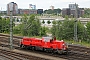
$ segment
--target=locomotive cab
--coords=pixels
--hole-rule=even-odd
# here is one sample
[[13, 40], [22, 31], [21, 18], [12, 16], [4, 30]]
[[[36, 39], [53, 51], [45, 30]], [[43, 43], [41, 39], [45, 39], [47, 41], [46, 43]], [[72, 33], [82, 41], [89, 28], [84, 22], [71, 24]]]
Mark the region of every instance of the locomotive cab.
[[42, 39], [44, 42], [48, 42], [53, 43], [51, 42], [56, 41], [56, 37], [52, 38], [54, 37], [42, 37]]
[[68, 52], [68, 45], [62, 40], [60, 41], [59, 42], [57, 52], [60, 54], [67, 54]]
[[48, 42], [53, 41], [52, 37], [42, 37], [42, 39], [44, 42]]

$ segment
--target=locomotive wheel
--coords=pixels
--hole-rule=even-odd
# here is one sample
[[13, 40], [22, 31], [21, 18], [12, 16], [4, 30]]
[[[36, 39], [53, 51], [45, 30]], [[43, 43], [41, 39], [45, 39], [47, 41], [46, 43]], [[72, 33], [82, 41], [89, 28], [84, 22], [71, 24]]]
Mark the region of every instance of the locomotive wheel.
[[22, 45], [22, 43], [20, 46], [21, 49]]
[[33, 52], [35, 49], [35, 47], [32, 47]]
[[25, 45], [22, 45], [22, 48], [26, 48]]
[[47, 52], [47, 49], [45, 48], [43, 48], [43, 51]]
[[52, 50], [52, 54], [54, 54], [58, 52], [56, 51], [58, 50], [54, 49]]
[[51, 53], [54, 54], [55, 52], [53, 49]]
[[44, 51], [44, 48], [42, 48], [42, 51]]
[[22, 44], [19, 46], [22, 48], [24, 48], [24, 45]]
[[56, 52], [57, 51], [53, 49], [52, 52], [52, 54], [55, 54]]
[[38, 50], [36, 46], [34, 49], [34, 50]]
[[22, 48], [26, 48], [26, 46], [22, 44], [19, 46]]
[[68, 50], [63, 54], [69, 54]]
[[57, 50], [58, 55], [59, 54], [63, 54], [63, 51], [61, 50]]

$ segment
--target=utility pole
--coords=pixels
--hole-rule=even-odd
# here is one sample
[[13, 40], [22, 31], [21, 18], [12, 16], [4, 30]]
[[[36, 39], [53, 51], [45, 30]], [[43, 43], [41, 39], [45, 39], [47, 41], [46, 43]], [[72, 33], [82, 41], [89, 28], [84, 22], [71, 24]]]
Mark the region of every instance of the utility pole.
[[78, 41], [77, 32], [77, 14], [78, 16], [77, 9], [78, 6], [75, 2], [75, 19], [74, 30], [74, 40], [77, 41]]
[[12, 11], [10, 11], [10, 47], [11, 51], [13, 47], [13, 29], [12, 18]]

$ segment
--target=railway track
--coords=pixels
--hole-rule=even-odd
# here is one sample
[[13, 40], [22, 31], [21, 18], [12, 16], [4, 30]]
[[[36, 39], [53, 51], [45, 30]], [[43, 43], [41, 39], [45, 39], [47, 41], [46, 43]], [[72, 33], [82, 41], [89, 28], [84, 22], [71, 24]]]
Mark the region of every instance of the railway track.
[[[40, 57], [32, 56], [32, 55], [27, 55], [27, 54], [17, 53], [17, 52], [14, 52], [6, 48], [9, 48], [10, 44], [9, 44], [9, 36], [5, 35], [0, 36], [0, 56], [2, 56], [2, 58], [1, 59], [3, 60], [4, 59], [4, 60], [49, 60], [50, 59], [40, 58]], [[19, 40], [17, 40], [17, 37], [14, 38], [14, 44], [13, 44], [14, 49], [18, 49], [20, 47], [17, 44], [19, 44], [18, 42], [19, 42]], [[4, 58], [2, 59], [2, 58]], [[16, 38], [16, 39], [15, 38]]]
[[67, 55], [62, 54], [60, 55], [55, 53], [53, 54], [49, 52], [47, 52], [35, 51], [23, 49], [20, 50], [31, 52], [38, 53], [51, 56], [59, 58], [63, 58], [69, 60], [81, 60], [79, 59], [85, 60], [89, 60], [90, 59], [90, 55], [77, 53], [73, 51], [74, 52], [71, 52]]
[[69, 45], [69, 49], [72, 51], [80, 52], [88, 54], [90, 54], [90, 48], [84, 47], [85, 46], [75, 45]]
[[12, 60], [31, 60], [29, 59], [34, 60], [49, 60], [47, 59], [46, 59], [38, 57], [28, 55], [15, 52], [7, 50], [0, 49], [0, 56], [6, 57], [7, 59]]
[[[64, 58], [64, 59], [68, 59], [68, 60], [80, 60], [81, 58], [82, 60], [89, 60], [90, 59], [90, 51], [89, 52], [90, 48], [82, 47], [81, 46], [76, 46], [76, 45], [69, 45], [69, 50], [70, 50], [69, 54], [66, 55], [58, 55], [58, 54], [53, 54], [49, 52], [46, 53], [46, 52], [41, 52], [41, 51], [32, 51], [32, 50], [20, 49], [24, 51], [35, 52], [35, 53], [45, 54], [45, 55], [49, 55], [49, 56], [58, 57], [58, 58]], [[21, 39], [21, 37], [20, 38], [19, 37], [14, 37], [14, 38], [19, 38], [14, 40], [15, 42], [14, 44], [18, 44], [19, 41], [18, 39]], [[1, 41], [1, 39], [0, 39], [1, 42], [5, 42], [5, 41], [8, 42], [8, 41], [6, 41], [8, 38], [4, 38], [4, 37], [3, 38], [4, 38], [4, 40], [3, 41]], [[6, 36], [6, 37], [9, 37], [9, 36]], [[0, 34], [1, 37], [2, 35]], [[5, 36], [4, 34], [3, 36]], [[4, 40], [6, 40], [4, 41]], [[16, 42], [17, 42], [17, 43]]]

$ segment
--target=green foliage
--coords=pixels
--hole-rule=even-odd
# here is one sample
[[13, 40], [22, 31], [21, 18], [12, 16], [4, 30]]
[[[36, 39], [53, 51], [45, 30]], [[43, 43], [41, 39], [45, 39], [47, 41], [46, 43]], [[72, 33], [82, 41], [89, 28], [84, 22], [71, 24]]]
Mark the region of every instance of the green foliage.
[[40, 32], [40, 36], [46, 36], [46, 27], [41, 27]]
[[61, 36], [62, 38], [62, 33], [64, 33], [60, 31], [62, 31], [62, 25], [61, 27], [62, 23], [59, 21], [57, 21], [56, 29], [55, 36], [57, 36], [57, 39], [62, 39]]
[[51, 29], [51, 32], [54, 37], [56, 33], [56, 26], [57, 28], [56, 23], [56, 21], [51, 22], [53, 23], [53, 25]]
[[[22, 24], [21, 25], [19, 25], [19, 27], [20, 29], [17, 29], [17, 31], [20, 31], [22, 35], [23, 34], [23, 36], [39, 36], [39, 35], [41, 36], [41, 35], [46, 35], [46, 32], [44, 31], [46, 29], [41, 27], [41, 24], [38, 18], [35, 17], [35, 15], [32, 14], [32, 15], [30, 15], [28, 18], [25, 14], [22, 19]], [[16, 32], [19, 33], [19, 32]], [[43, 29], [41, 30], [41, 29]], [[21, 27], [21, 28], [20, 27]]]
[[20, 29], [20, 25], [16, 26], [13, 28], [13, 34], [20, 34], [21, 33]]
[[10, 20], [11, 19], [7, 18], [8, 19], [0, 17], [0, 33], [9, 33], [10, 27], [9, 29]]
[[53, 9], [55, 10], [47, 9], [49, 10], [45, 10], [44, 13], [57, 15], [57, 13], [61, 13], [61, 9]]
[[62, 38], [65, 39], [73, 39], [74, 31], [74, 20], [66, 20], [66, 18], [64, 22], [63, 22], [62, 26], [63, 32], [62, 30], [63, 34], [62, 32], [63, 36]]
[[90, 42], [90, 23], [89, 21], [86, 25], [85, 33], [86, 31], [85, 36], [85, 37], [88, 39], [86, 40]]
[[55, 19], [53, 22], [52, 20], [52, 24], [55, 25], [56, 23]]
[[90, 9], [86, 9], [85, 12], [85, 14], [90, 15]]
[[[63, 22], [57, 21], [53, 21], [56, 23], [54, 23], [52, 28], [51, 29], [52, 35], [56, 36], [58, 39], [64, 39], [69, 40], [73, 40], [74, 36], [74, 28], [75, 20], [73, 19], [69, 20], [67, 16]], [[77, 28], [78, 40], [80, 40], [84, 39], [84, 33], [85, 35], [84, 29], [85, 29], [83, 24], [79, 21], [77, 21]]]
[[[8, 32], [9, 34], [10, 28], [10, 19], [8, 17], [6, 20], [5, 26], [6, 30], [5, 28], [7, 34]], [[14, 26], [15, 26], [14, 22], [13, 25]]]
[[78, 20], [77, 30], [78, 38], [79, 40], [83, 40], [84, 38], [84, 34], [85, 34], [84, 30], [85, 28], [83, 24], [79, 21]]
[[49, 19], [47, 22], [49, 25], [51, 23]]
[[42, 23], [44, 24], [45, 22], [43, 19]]
[[90, 18], [90, 9], [85, 9], [85, 13], [82, 17], [86, 18]]
[[90, 23], [89, 21], [86, 25], [87, 29], [86, 27], [88, 35], [90, 35]]

